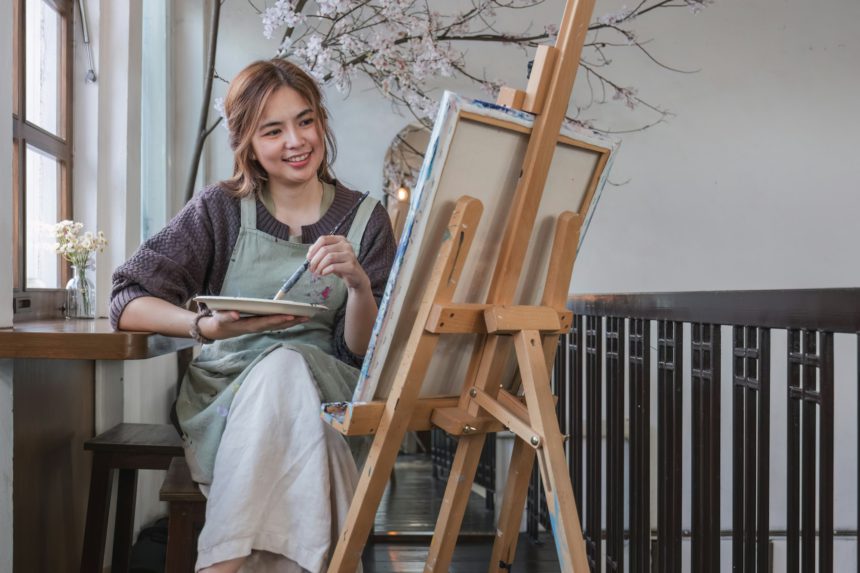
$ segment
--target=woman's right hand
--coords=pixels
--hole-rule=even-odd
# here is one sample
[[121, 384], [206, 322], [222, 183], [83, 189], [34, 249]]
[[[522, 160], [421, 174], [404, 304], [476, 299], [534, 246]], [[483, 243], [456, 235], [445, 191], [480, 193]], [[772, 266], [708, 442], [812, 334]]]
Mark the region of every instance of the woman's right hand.
[[216, 311], [210, 316], [201, 318], [198, 322], [198, 330], [204, 337], [214, 340], [226, 339], [246, 334], [252, 333], [284, 330], [308, 321], [308, 317], [299, 317], [291, 315], [273, 315], [241, 317], [238, 311]]

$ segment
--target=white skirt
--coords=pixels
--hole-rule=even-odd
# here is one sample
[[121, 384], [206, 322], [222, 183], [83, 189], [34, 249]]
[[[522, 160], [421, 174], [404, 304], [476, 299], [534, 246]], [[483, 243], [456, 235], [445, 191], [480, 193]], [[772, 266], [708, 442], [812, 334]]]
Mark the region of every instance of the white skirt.
[[205, 524], [199, 538], [196, 570], [227, 560], [249, 555], [239, 572], [291, 573], [324, 571], [346, 516], [358, 479], [356, 466], [346, 441], [339, 433], [320, 419], [320, 394], [302, 355], [293, 350], [282, 348], [274, 351], [254, 367], [238, 390], [228, 414], [226, 427], [216, 455], [212, 485], [200, 487], [208, 498]]

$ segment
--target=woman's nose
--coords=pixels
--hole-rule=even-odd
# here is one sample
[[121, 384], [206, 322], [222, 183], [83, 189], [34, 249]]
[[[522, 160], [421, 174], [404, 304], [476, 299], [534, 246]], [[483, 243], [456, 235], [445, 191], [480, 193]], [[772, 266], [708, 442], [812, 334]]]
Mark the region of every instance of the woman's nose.
[[289, 148], [301, 146], [303, 142], [303, 139], [300, 132], [294, 128], [291, 127], [284, 130], [284, 143], [285, 147]]

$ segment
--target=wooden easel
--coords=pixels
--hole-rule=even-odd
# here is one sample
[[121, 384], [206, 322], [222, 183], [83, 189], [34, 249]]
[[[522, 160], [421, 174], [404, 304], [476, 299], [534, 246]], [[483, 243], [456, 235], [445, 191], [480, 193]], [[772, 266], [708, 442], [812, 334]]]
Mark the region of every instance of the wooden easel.
[[[562, 571], [588, 572], [585, 547], [566, 462], [549, 377], [559, 335], [569, 328], [573, 315], [565, 308], [582, 218], [568, 211], [558, 217], [541, 306], [512, 306], [528, 245], [572, 87], [595, 0], [568, 0], [555, 47], [543, 46], [538, 51], [527, 91], [503, 88], [498, 103], [537, 114], [511, 208], [486, 303], [453, 304], [451, 300], [483, 210], [481, 202], [464, 195], [456, 205], [392, 387], [386, 401], [349, 404], [344, 417], [333, 424], [346, 435], [376, 434], [329, 568], [329, 573], [353, 573], [356, 569], [405, 432], [437, 426], [460, 438], [425, 568], [427, 572], [447, 572], [486, 435], [507, 428], [517, 434], [489, 569], [490, 573], [506, 571], [513, 559], [534, 459], [539, 464]], [[440, 335], [479, 333], [461, 395], [453, 398], [417, 398]], [[502, 338], [512, 336], [525, 400], [497, 386], [508, 356]]]

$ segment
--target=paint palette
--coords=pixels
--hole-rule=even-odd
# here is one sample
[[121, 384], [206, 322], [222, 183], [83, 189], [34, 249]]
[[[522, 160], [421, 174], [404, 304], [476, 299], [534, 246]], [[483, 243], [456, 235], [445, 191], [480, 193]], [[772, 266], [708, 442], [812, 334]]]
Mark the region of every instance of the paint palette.
[[244, 315], [272, 315], [279, 314], [306, 317], [311, 317], [320, 312], [328, 310], [326, 305], [280, 300], [240, 297], [212, 296], [197, 296], [194, 300], [199, 303], [205, 304], [208, 308], [214, 311], [237, 311]]

